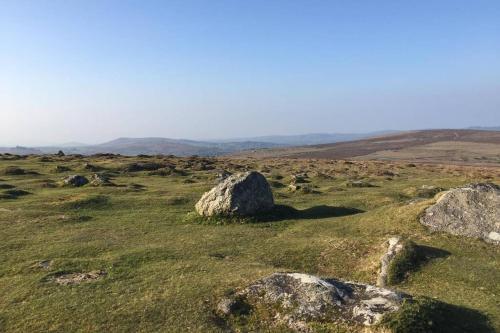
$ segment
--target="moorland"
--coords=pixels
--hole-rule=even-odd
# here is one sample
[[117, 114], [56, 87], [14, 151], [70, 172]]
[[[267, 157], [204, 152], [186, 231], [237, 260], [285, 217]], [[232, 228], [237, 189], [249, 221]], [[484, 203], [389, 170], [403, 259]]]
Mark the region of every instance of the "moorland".
[[[462, 315], [454, 318], [471, 332], [492, 332], [500, 330], [500, 253], [498, 247], [480, 240], [440, 233], [432, 233], [418, 221], [425, 208], [434, 203], [441, 191], [472, 182], [500, 182], [500, 170], [497, 165], [459, 165], [436, 163], [342, 159], [287, 158], [138, 156], [132, 157], [108, 154], [88, 156], [38, 155], [21, 156], [6, 154], [0, 156], [0, 332], [219, 332], [230, 328], [213, 312], [217, 301], [224, 294], [274, 272], [299, 272], [373, 284], [376, 280], [380, 256], [384, 250], [381, 246], [389, 237], [396, 235], [407, 237], [426, 250], [426, 261], [414, 269], [392, 288], [414, 295], [429, 297], [462, 309]], [[223, 171], [233, 173], [254, 169], [265, 175], [273, 190], [275, 202], [282, 207], [289, 207], [284, 213], [253, 220], [206, 220], [193, 218], [194, 205], [203, 193], [215, 185]], [[77, 187], [64, 186], [62, 179], [77, 174], [90, 178], [96, 173], [109, 181]], [[297, 173], [304, 178], [301, 186], [288, 187]], [[327, 327], [326, 331], [341, 332], [349, 328]]]

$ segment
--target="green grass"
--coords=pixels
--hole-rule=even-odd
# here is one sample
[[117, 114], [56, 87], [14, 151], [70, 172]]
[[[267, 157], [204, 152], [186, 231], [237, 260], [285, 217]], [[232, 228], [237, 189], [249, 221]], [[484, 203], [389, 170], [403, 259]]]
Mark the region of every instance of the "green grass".
[[[422, 198], [407, 189], [431, 185], [446, 188], [481, 180], [500, 182], [499, 169], [475, 169], [462, 167], [430, 166], [409, 167], [404, 164], [330, 161], [242, 160], [220, 159], [201, 163], [191, 159], [110, 157], [80, 158], [50, 156], [44, 163], [37, 157], [0, 161], [0, 170], [13, 166], [40, 174], [2, 174], [0, 182], [31, 193], [14, 199], [0, 199], [0, 332], [219, 332], [224, 328], [213, 314], [215, 303], [228, 289], [236, 289], [275, 271], [297, 271], [375, 284], [382, 243], [395, 234], [410, 238], [420, 245], [446, 252], [450, 255], [433, 257], [407, 276], [396, 288], [409, 294], [427, 297], [474, 315], [468, 316], [470, 332], [484, 330], [486, 317], [493, 329], [500, 330], [500, 309], [498, 305], [500, 273], [499, 248], [481, 241], [438, 233], [432, 234], [418, 222], [418, 216], [434, 199]], [[240, 223], [208, 223], [190, 214], [202, 193], [213, 186], [217, 168], [235, 172], [246, 167], [259, 170], [265, 167], [270, 170], [268, 177], [288, 179], [292, 174], [307, 172], [317, 193], [290, 193], [286, 187], [273, 187], [279, 210], [273, 215]], [[87, 187], [73, 188], [48, 186], [71, 174], [80, 173], [88, 178], [93, 172], [84, 168], [85, 162], [111, 173], [114, 187]], [[94, 282], [63, 286], [47, 282], [47, 278], [59, 272], [83, 272], [103, 269], [108, 275]], [[150, 169], [158, 165], [144, 163], [169, 164], [181, 171], [166, 175], [149, 175]], [[355, 179], [365, 179], [377, 187], [363, 188], [346, 188], [345, 183]], [[377, 175], [382, 170], [393, 171], [399, 175], [391, 180]], [[143, 171], [126, 171], [132, 163], [148, 167]], [[318, 331], [335, 332], [348, 328], [318, 327]], [[63, 165], [74, 171], [56, 172], [56, 165]], [[41, 268], [38, 263], [44, 260], [51, 260], [49, 268]], [[315, 170], [322, 176], [314, 177]]]

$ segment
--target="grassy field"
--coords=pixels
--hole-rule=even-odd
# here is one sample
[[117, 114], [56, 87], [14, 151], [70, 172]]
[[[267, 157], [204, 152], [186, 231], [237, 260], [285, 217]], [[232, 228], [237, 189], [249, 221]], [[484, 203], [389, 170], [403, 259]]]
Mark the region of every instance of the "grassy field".
[[[482, 241], [441, 234], [431, 234], [418, 221], [419, 214], [434, 201], [435, 191], [422, 189], [422, 185], [431, 185], [445, 189], [470, 182], [485, 181], [500, 183], [500, 168], [353, 161], [256, 159], [212, 159], [160, 157], [43, 157], [33, 156], [19, 159], [3, 155], [0, 167], [0, 332], [219, 332], [225, 329], [212, 310], [220, 295], [277, 271], [296, 271], [374, 284], [383, 242], [393, 235], [402, 235], [427, 248], [429, 259], [394, 288], [415, 295], [427, 296], [471, 311], [474, 315], [467, 319], [471, 332], [500, 330], [500, 248]], [[243, 170], [261, 170], [272, 185], [276, 203], [297, 208], [295, 213], [263, 222], [223, 224], [200, 223], [192, 217], [193, 206], [203, 193], [215, 184], [216, 172], [222, 168], [232, 172]], [[70, 174], [93, 175], [93, 170], [108, 173], [116, 186], [95, 187], [90, 185], [78, 188], [58, 186], [58, 181]], [[60, 285], [53, 279], [63, 273], [97, 271], [106, 272], [98, 280], [78, 284]], [[308, 172], [309, 187], [307, 191], [290, 192], [287, 188], [291, 174]], [[158, 171], [138, 171], [137, 162], [153, 162], [169, 166]], [[375, 186], [361, 188], [347, 186], [352, 180], [363, 180]], [[10, 166], [21, 168], [26, 173], [15, 175], [3, 172]], [[70, 171], [57, 170], [56, 166], [67, 166]]]

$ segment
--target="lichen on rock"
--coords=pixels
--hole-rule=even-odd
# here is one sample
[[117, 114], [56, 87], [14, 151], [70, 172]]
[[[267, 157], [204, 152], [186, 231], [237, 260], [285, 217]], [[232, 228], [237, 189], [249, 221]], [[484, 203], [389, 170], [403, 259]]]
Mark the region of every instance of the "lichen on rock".
[[251, 172], [241, 173], [229, 176], [216, 186], [209, 191], [205, 193], [195, 206], [196, 211], [203, 216], [215, 216], [219, 215], [228, 216], [233, 215], [250, 216], [269, 211], [274, 207], [274, 201], [272, 192], [270, 187], [264, 176], [256, 171]]
[[500, 244], [500, 186], [489, 183], [479, 183], [464, 186], [447, 191], [440, 197], [434, 205], [426, 209], [420, 221], [424, 225], [430, 228], [431, 231], [444, 231], [456, 235], [479, 238], [491, 243]]

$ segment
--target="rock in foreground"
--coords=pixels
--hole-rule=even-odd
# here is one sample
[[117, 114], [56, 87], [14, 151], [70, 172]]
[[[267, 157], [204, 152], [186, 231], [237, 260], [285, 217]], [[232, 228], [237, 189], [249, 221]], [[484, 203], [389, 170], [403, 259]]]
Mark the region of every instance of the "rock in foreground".
[[211, 190], [205, 193], [195, 206], [197, 212], [203, 216], [226, 215], [233, 215], [250, 216], [269, 211], [274, 207], [274, 202], [271, 188], [263, 175], [254, 171], [229, 176]]
[[433, 231], [444, 231], [456, 235], [479, 238], [491, 243], [500, 244], [500, 187], [494, 184], [486, 183], [481, 184], [473, 184], [451, 190], [442, 195], [435, 204], [427, 209], [421, 219], [421, 223], [427, 226]]
[[263, 308], [270, 312], [270, 317], [282, 324], [296, 330], [306, 330], [307, 322], [315, 322], [346, 323], [353, 325], [369, 326], [379, 323], [385, 314], [398, 311], [407, 296], [390, 290], [369, 285], [330, 279], [325, 280], [311, 275], [296, 273], [277, 273], [257, 281], [253, 284], [229, 298], [223, 299], [218, 306], [218, 312], [227, 315], [236, 315], [243, 309]]

